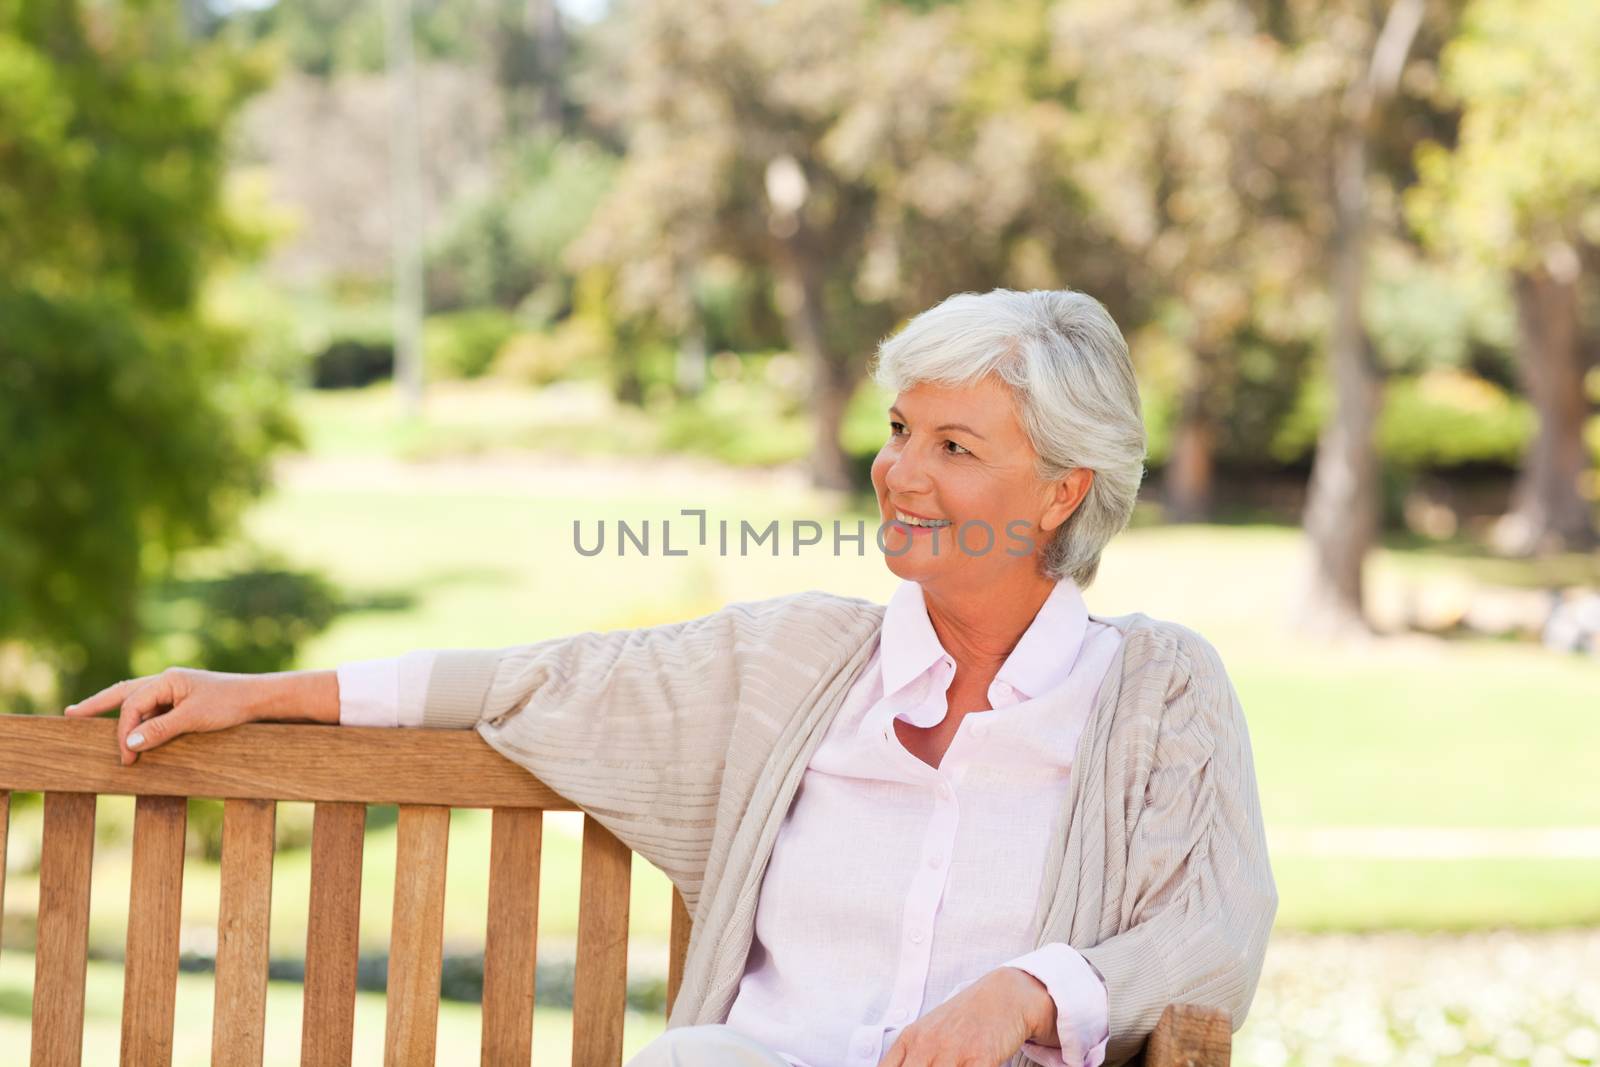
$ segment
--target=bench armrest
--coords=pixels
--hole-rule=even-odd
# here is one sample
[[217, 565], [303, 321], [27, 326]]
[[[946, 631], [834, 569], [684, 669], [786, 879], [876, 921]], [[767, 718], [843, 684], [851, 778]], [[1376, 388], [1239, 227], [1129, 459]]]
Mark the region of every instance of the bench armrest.
[[1230, 1062], [1232, 1029], [1230, 1014], [1223, 1010], [1184, 1004], [1170, 1004], [1165, 1009], [1142, 1054], [1132, 1062], [1147, 1067], [1228, 1067]]

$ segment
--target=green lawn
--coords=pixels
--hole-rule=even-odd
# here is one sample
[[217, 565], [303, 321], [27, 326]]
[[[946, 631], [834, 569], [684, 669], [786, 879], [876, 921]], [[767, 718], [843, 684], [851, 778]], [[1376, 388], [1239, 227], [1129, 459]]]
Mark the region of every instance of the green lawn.
[[[95, 1065], [115, 1062], [120, 1046], [120, 1023], [124, 982], [122, 968], [115, 963], [93, 962], [88, 965], [85, 1004], [84, 1063]], [[31, 1046], [30, 1018], [33, 958], [19, 952], [0, 953], [0, 1045], [5, 1063], [26, 1063]], [[173, 1067], [202, 1067], [209, 1064], [214, 987], [210, 975], [181, 974], [178, 981]], [[264, 1063], [270, 1067], [289, 1067], [300, 1063], [301, 985], [273, 981], [269, 983]], [[437, 1057], [439, 1063], [477, 1063], [481, 1045], [481, 1014], [478, 1005], [445, 1002], [440, 1005]], [[536, 1011], [533, 1028], [533, 1062], [562, 1065], [571, 1061], [572, 1013], [542, 1007]], [[356, 1006], [353, 1063], [382, 1063], [386, 1002], [382, 993], [358, 993]], [[664, 1017], [630, 1012], [624, 1022], [624, 1059], [631, 1056], [664, 1030]]]
[[[852, 522], [867, 515], [811, 492], [793, 472], [726, 471], [639, 456], [594, 464], [521, 451], [465, 462], [473, 434], [527, 446], [526, 430], [581, 402], [475, 389], [430, 401], [429, 422], [404, 433], [386, 421], [394, 399], [384, 390], [305, 397], [314, 455], [251, 513], [240, 544], [188, 561], [201, 575], [252, 541], [335, 580], [353, 606], [303, 649], [300, 666], [319, 667], [421, 647], [496, 647], [587, 629], [645, 625], [706, 613], [728, 602], [816, 587], [885, 601], [898, 582], [868, 542], [864, 554], [835, 556], [822, 547], [737, 554], [738, 523], [807, 518]], [[1592, 771], [1600, 746], [1600, 664], [1508, 642], [1405, 639], [1363, 648], [1327, 648], [1298, 639], [1288, 625], [1304, 550], [1297, 530], [1272, 526], [1139, 526], [1113, 541], [1086, 601], [1101, 616], [1137, 611], [1186, 623], [1217, 645], [1246, 710], [1268, 829], [1338, 826], [1491, 827], [1600, 826], [1600, 781]], [[1309, 929], [1566, 924], [1597, 921], [1597, 860], [1398, 861], [1278, 854], [1282, 924]], [[1538, 582], [1541, 568], [1600, 576], [1600, 557], [1570, 557], [1545, 565], [1464, 559], [1459, 547], [1379, 551], [1370, 570], [1368, 595], [1380, 616], [1420, 589], [1469, 576], [1511, 584]], [[481, 940], [487, 822], [479, 813], [459, 813], [453, 826], [447, 929], [453, 944], [469, 948]], [[550, 832], [541, 907], [551, 937], [571, 935], [577, 843]], [[274, 951], [295, 954], [303, 931], [308, 857], [290, 850], [277, 862]], [[369, 946], [382, 945], [391, 891], [392, 828], [371, 835], [362, 927]], [[108, 849], [96, 871], [96, 941], [116, 945], [126, 898], [126, 857]], [[639, 863], [635, 909], [641, 937], [664, 936], [667, 888], [659, 873]], [[193, 861], [186, 907], [202, 927], [215, 910], [216, 868]], [[652, 522], [652, 555], [617, 557], [614, 522]], [[589, 540], [601, 519], [612, 525], [605, 554], [587, 559], [573, 549], [574, 519]], [[154, 670], [188, 655], [181, 632], [150, 653], [140, 670]], [[6, 905], [15, 914], [30, 909], [31, 875], [13, 871]], [[712, 536], [701, 548], [683, 508], [706, 508]], [[661, 520], [672, 519], [677, 558], [660, 554]], [[717, 553], [717, 521], [730, 522], [735, 552]], [[25, 849], [33, 814], [18, 812], [15, 839]], [[435, 461], [405, 465], [394, 458], [424, 446]]]
[[[452, 816], [446, 887], [445, 943], [447, 952], [481, 953], [486, 919], [490, 815], [484, 811], [457, 810]], [[96, 813], [100, 839], [91, 883], [90, 940], [97, 955], [120, 956], [125, 935], [132, 855], [125, 839], [104, 843], [114, 828], [132, 824], [132, 798], [102, 797]], [[539, 899], [539, 928], [545, 940], [541, 958], [570, 957], [577, 930], [578, 879], [581, 847], [570, 816], [548, 817], [543, 843]], [[301, 958], [304, 952], [310, 877], [310, 852], [303, 849], [280, 849], [275, 858], [270, 942], [273, 958]], [[395, 826], [375, 824], [367, 834], [363, 858], [361, 938], [363, 952], [382, 953], [387, 947], [394, 893]], [[192, 856], [186, 862], [182, 915], [190, 949], [213, 952], [220, 883], [220, 867]], [[635, 856], [630, 914], [630, 935], [645, 941], [665, 942], [669, 930], [671, 886], [662, 873]], [[6, 883], [6, 910], [14, 916], [31, 916], [37, 908], [38, 883], [36, 873], [14, 873]], [[14, 838], [23, 849], [36, 850], [40, 825], [40, 807], [32, 804], [13, 817]], [[12, 928], [5, 941], [13, 946], [29, 941], [21, 928]], [[302, 808], [310, 805], [284, 804], [279, 809]]]
[[[421, 427], [396, 428], [387, 390], [303, 397], [314, 454], [251, 514], [239, 543], [188, 559], [192, 574], [204, 575], [256, 544], [331, 577], [351, 607], [302, 650], [302, 668], [424, 647], [496, 647], [587, 629], [648, 625], [708, 612], [726, 603], [815, 587], [885, 601], [897, 583], [872, 548], [838, 557], [818, 548], [718, 555], [716, 522], [766, 522], [868, 518], [781, 470], [724, 472], [632, 454], [600, 464], [525, 451], [465, 460], [477, 451], [558, 444], [581, 452], [603, 418], [577, 392], [546, 396], [441, 390]], [[1086, 601], [1100, 616], [1136, 611], [1189, 624], [1217, 645], [1246, 711], [1268, 830], [1332, 827], [1600, 827], [1600, 781], [1592, 771], [1600, 734], [1600, 665], [1511, 642], [1406, 640], [1335, 649], [1300, 640], [1288, 625], [1304, 551], [1296, 530], [1266, 524], [1167, 528], [1139, 524], [1112, 543]], [[1281, 929], [1330, 930], [1550, 927], [1600, 923], [1600, 859], [1405, 860], [1305, 855], [1275, 851]], [[1368, 596], [1379, 617], [1435, 583], [1485, 582], [1531, 588], [1551, 579], [1600, 581], [1600, 556], [1528, 564], [1495, 560], [1460, 544], [1379, 551], [1370, 567]], [[14, 811], [5, 952], [0, 953], [0, 1043], [25, 1059], [31, 960], [25, 953], [38, 882], [15, 858], [37, 849], [38, 806]], [[445, 950], [468, 953], [482, 947], [489, 823], [485, 812], [456, 812], [451, 827]], [[101, 956], [119, 953], [126, 921], [131, 801], [103, 797], [91, 907], [91, 943]], [[569, 955], [575, 931], [579, 845], [566, 828], [547, 822], [541, 884], [541, 959]], [[303, 950], [309, 866], [305, 849], [281, 850], [274, 870], [273, 955], [293, 958]], [[392, 900], [394, 828], [376, 819], [368, 835], [362, 899], [363, 949], [383, 950]], [[87, 1062], [107, 1062], [117, 1045], [122, 976], [117, 964], [90, 964]], [[631, 973], [658, 971], [668, 920], [668, 885], [659, 871], [636, 859], [631, 935], [658, 950]], [[211, 1005], [209, 976], [180, 977], [178, 1064], [207, 1062]], [[190, 859], [183, 904], [186, 949], [206, 952], [217, 908], [217, 867]], [[652, 520], [652, 556], [616, 556], [614, 524], [605, 554], [591, 560], [572, 549], [574, 519], [591, 539], [597, 522]], [[268, 1063], [298, 1059], [298, 986], [272, 985]], [[475, 1059], [480, 1021], [476, 1006], [447, 1002], [441, 1010], [441, 1062]], [[534, 1030], [538, 1062], [566, 1062], [570, 1016], [541, 1008]], [[361, 994], [356, 1062], [375, 1062], [382, 1039], [382, 995]], [[140, 671], [185, 661], [190, 652], [180, 631], [150, 652]], [[660, 1017], [629, 1016], [628, 1054], [661, 1031]], [[650, 443], [638, 426], [620, 425], [611, 452], [636, 453]], [[707, 509], [711, 544], [695, 546], [682, 508]], [[667, 517], [683, 558], [660, 555], [660, 521]], [[283, 819], [304, 821], [304, 805], [282, 805]]]

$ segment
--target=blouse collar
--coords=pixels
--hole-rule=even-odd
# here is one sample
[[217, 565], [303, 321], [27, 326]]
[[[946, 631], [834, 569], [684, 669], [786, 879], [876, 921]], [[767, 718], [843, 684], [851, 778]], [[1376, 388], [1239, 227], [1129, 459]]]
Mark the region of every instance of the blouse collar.
[[[1067, 679], [1087, 631], [1088, 613], [1080, 592], [1071, 577], [1063, 577], [1057, 583], [997, 673], [996, 680], [1011, 685], [1021, 699], [1038, 698]], [[893, 695], [948, 656], [931, 623], [920, 583], [903, 581], [887, 604], [882, 626], [880, 656], [884, 695]]]

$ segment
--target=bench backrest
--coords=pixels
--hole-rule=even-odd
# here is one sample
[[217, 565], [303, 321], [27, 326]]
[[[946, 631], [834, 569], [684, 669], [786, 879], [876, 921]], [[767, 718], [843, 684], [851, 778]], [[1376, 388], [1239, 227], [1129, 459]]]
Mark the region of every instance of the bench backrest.
[[[432, 1063], [436, 1041], [450, 808], [493, 810], [484, 970], [482, 1063], [530, 1064], [542, 812], [576, 809], [472, 732], [253, 724], [218, 733], [180, 737], [124, 768], [117, 758], [114, 721], [0, 715], [0, 916], [3, 911], [10, 792], [45, 794], [32, 1026], [34, 1067], [80, 1063], [96, 797], [102, 793], [137, 797], [122, 1027], [122, 1063], [168, 1064], [172, 1054], [187, 797], [224, 800], [212, 1063], [259, 1065], [264, 1046], [269, 914], [277, 800], [315, 803], [304, 986], [301, 1063], [310, 1067], [351, 1063], [358, 957], [359, 898], [366, 804], [399, 805], [395, 890], [387, 983], [386, 1064]], [[621, 1062], [625, 1002], [631, 851], [593, 819], [585, 816], [573, 1013], [573, 1067], [617, 1067]], [[673, 891], [668, 1007], [677, 995], [691, 925], [682, 897]]]

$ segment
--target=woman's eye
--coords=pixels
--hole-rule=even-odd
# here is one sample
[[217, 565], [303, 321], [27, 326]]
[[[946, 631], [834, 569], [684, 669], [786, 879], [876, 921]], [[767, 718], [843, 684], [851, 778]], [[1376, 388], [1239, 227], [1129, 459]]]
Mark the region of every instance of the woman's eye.
[[[972, 454], [969, 450], [952, 440], [947, 440], [943, 443], [953, 449], [946, 454], [955, 456]], [[889, 424], [891, 437], [903, 436], [906, 432], [906, 427], [902, 422], [891, 420]]]

